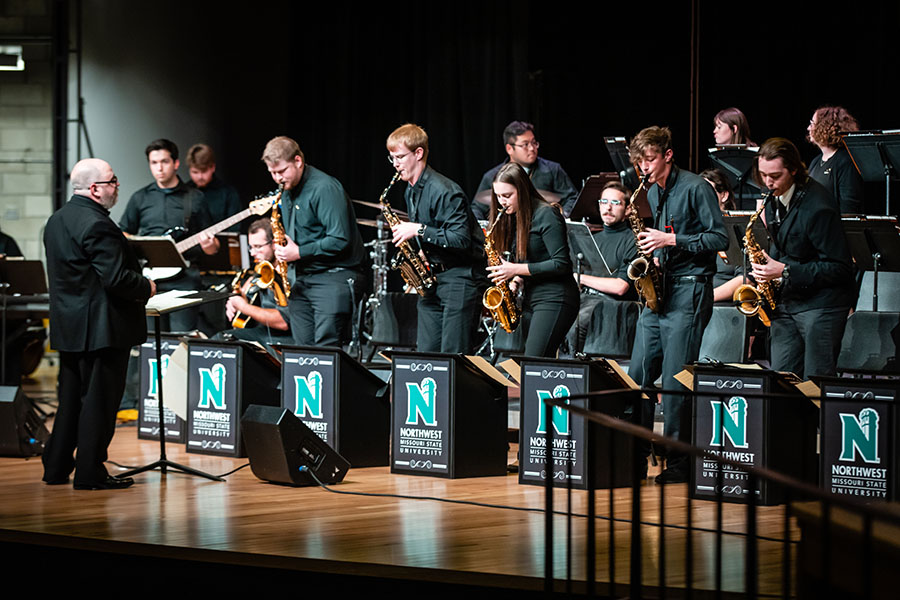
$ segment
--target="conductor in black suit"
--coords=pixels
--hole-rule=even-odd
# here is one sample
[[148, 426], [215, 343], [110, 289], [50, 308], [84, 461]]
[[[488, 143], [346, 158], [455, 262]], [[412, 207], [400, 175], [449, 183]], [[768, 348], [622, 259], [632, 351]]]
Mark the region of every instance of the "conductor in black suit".
[[815, 375], [834, 375], [837, 357], [849, 311], [856, 297], [850, 252], [833, 197], [827, 189], [809, 176], [794, 144], [785, 138], [771, 138], [759, 148], [757, 169], [760, 183], [774, 193], [765, 210], [766, 223], [773, 241], [764, 263], [752, 262], [752, 273], [756, 282], [769, 281], [779, 290], [775, 297], [776, 305], [771, 323], [771, 365], [774, 370], [793, 372], [805, 380]]
[[119, 183], [110, 165], [100, 159], [85, 159], [74, 165], [70, 178], [74, 193], [71, 200], [48, 219], [44, 235], [49, 282], [51, 345], [59, 351], [60, 361], [58, 384], [59, 406], [53, 430], [43, 455], [44, 473], [43, 480], [49, 484], [66, 484], [74, 468], [74, 489], [117, 489], [131, 486], [133, 479], [111, 477], [106, 470], [107, 448], [114, 434], [116, 411], [123, 392], [129, 349], [146, 341], [145, 303], [157, 291], [154, 282], [143, 277], [137, 260], [121, 231], [109, 217], [109, 209], [116, 203]]

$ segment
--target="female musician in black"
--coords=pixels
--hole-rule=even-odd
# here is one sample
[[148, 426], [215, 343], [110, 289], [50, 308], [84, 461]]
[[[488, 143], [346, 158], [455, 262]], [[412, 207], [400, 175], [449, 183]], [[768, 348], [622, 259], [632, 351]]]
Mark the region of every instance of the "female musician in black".
[[523, 167], [511, 162], [504, 165], [494, 178], [492, 186], [491, 222], [496, 221], [497, 215], [503, 212], [492, 233], [495, 248], [501, 256], [508, 250], [516, 262], [501, 259], [501, 264], [488, 267], [489, 276], [495, 284], [508, 280], [513, 291], [524, 285], [524, 325], [527, 329], [525, 356], [555, 357], [558, 347], [577, 316], [579, 305], [579, 294], [573, 276], [565, 223], [559, 209], [546, 201], [540, 196]]

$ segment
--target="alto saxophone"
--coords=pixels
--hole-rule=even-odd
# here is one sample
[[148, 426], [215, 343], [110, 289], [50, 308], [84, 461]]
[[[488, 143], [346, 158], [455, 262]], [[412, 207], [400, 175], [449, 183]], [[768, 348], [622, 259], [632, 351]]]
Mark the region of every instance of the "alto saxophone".
[[[412, 246], [408, 240], [396, 245], [398, 251], [391, 261], [391, 269], [398, 270], [407, 284], [416, 290], [419, 295], [425, 296], [436, 283], [436, 279], [429, 266]], [[401, 224], [400, 219], [385, 200], [390, 189], [399, 178], [400, 174], [396, 172], [388, 185], [381, 194], [379, 201], [383, 217], [390, 227]]]
[[636, 290], [648, 308], [655, 313], [659, 312], [662, 296], [660, 271], [653, 259], [652, 253], [646, 253], [640, 250], [639, 241], [639, 234], [645, 230], [643, 221], [639, 216], [635, 200], [640, 191], [644, 188], [649, 177], [648, 175], [644, 175], [629, 201], [628, 219], [638, 248], [638, 256], [629, 265], [627, 269], [627, 276], [634, 281]]
[[[281, 184], [272, 205], [270, 220], [272, 230], [273, 242], [284, 247], [287, 243], [285, 232], [281, 222], [280, 206], [280, 202], [285, 186]], [[291, 292], [288, 274], [288, 267], [285, 261], [275, 260], [275, 269], [281, 277], [284, 288], [284, 296], [289, 297]]]
[[[517, 328], [520, 320], [520, 314], [518, 306], [506, 280], [496, 285], [490, 287], [483, 293], [483, 306], [489, 310], [493, 318], [506, 332], [511, 333]], [[496, 266], [501, 264], [501, 259], [494, 247], [492, 233], [495, 227], [504, 213], [500, 211], [495, 221], [485, 233], [485, 250], [489, 266]]]
[[[774, 299], [776, 282], [771, 280], [763, 282], [758, 282], [756, 286], [746, 283], [738, 287], [733, 294], [733, 299], [738, 310], [747, 317], [758, 316], [761, 322], [768, 327], [771, 322], [767, 310], [774, 310], [776, 306]], [[752, 231], [753, 225], [765, 208], [767, 203], [773, 192], [769, 191], [763, 199], [762, 205], [751, 217], [745, 230], [744, 241], [744, 249], [749, 258], [750, 262], [758, 264], [766, 264], [767, 260]]]

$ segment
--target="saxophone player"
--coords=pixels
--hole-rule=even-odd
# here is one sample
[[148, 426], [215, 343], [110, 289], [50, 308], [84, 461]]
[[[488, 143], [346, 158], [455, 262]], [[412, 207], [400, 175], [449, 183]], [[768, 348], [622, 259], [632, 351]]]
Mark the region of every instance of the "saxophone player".
[[291, 293], [289, 303], [290, 327], [295, 344], [306, 346], [317, 345], [340, 346], [348, 329], [353, 310], [354, 296], [361, 278], [361, 263], [364, 257], [364, 250], [350, 199], [339, 181], [305, 162], [305, 158], [296, 141], [288, 137], [280, 136], [268, 141], [262, 157], [273, 180], [284, 188], [281, 198], [281, 215], [286, 237], [286, 245], [276, 245], [274, 251], [276, 260], [288, 262]]
[[434, 291], [418, 298], [417, 350], [421, 352], [472, 353], [474, 345], [474, 336], [481, 309], [481, 297], [487, 286], [483, 245], [484, 236], [473, 215], [468, 200], [459, 185], [428, 166], [428, 135], [416, 124], [405, 124], [393, 131], [387, 139], [388, 159], [406, 184], [405, 196], [410, 222], [392, 225], [393, 243], [418, 242], [437, 280]]
[[775, 281], [780, 291], [771, 324], [771, 366], [773, 370], [793, 372], [805, 380], [815, 375], [834, 375], [836, 361], [849, 311], [856, 298], [856, 290], [848, 245], [833, 198], [828, 190], [809, 176], [794, 144], [785, 138], [771, 138], [760, 147], [756, 167], [757, 181], [773, 192], [774, 197], [765, 208], [766, 223], [772, 239], [770, 253], [764, 253], [766, 264], [752, 263], [752, 273], [756, 281]]
[[[280, 343], [289, 344], [293, 342], [289, 327], [288, 318], [279, 310], [273, 285], [268, 288], [260, 291], [260, 299], [259, 306], [251, 303], [242, 289], [242, 294], [230, 297], [226, 303], [226, 315], [229, 322], [233, 322], [236, 316], [243, 315], [251, 321], [248, 325], [224, 331], [216, 336], [220, 338], [228, 333], [236, 339], [255, 341], [264, 344]], [[274, 262], [273, 235], [269, 218], [260, 218], [251, 223], [248, 230], [248, 238], [249, 252], [256, 263]]]
[[528, 356], [555, 357], [559, 346], [577, 316], [579, 305], [579, 292], [573, 277], [566, 227], [560, 210], [543, 199], [522, 167], [515, 163], [507, 163], [500, 168], [492, 182], [491, 222], [496, 222], [492, 235], [494, 246], [500, 257], [509, 250], [514, 260], [510, 262], [501, 258], [498, 265], [487, 267], [490, 278], [496, 285], [509, 280], [511, 291], [524, 286], [524, 326], [527, 332], [524, 354]]
[[[711, 186], [699, 176], [674, 165], [671, 132], [667, 127], [646, 127], [634, 137], [629, 146], [630, 157], [648, 178], [648, 199], [653, 215], [653, 223], [638, 234], [638, 248], [643, 253], [653, 253], [660, 266], [662, 289], [656, 291], [660, 300], [657, 312], [645, 308], [639, 317], [631, 359], [629, 373], [642, 387], [650, 387], [662, 374], [662, 389], [682, 389], [674, 377], [687, 364], [697, 360], [702, 336], [712, 312], [716, 251], [727, 249], [728, 239], [716, 196]], [[664, 435], [690, 443], [690, 410], [683, 410], [684, 396], [662, 394]], [[669, 452], [666, 468], [656, 479], [657, 483], [685, 482], [689, 474], [689, 462], [686, 456]], [[655, 401], [642, 401], [634, 416], [644, 426], [652, 429]], [[636, 475], [646, 477], [646, 462], [638, 461], [639, 469]], [[644, 459], [650, 453], [648, 447], [643, 449]]]

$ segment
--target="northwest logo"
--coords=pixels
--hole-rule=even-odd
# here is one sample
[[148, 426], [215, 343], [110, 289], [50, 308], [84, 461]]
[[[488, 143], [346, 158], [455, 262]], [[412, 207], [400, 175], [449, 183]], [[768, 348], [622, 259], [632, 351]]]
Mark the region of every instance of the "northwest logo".
[[[157, 383], [158, 379], [157, 368], [157, 360], [154, 358], [148, 358], [149, 368], [149, 383], [148, 396], [155, 397], [157, 396]], [[170, 357], [169, 355], [162, 355], [162, 376], [165, 377], [169, 363]]]
[[724, 446], [724, 437], [727, 437], [734, 448], [748, 448], [746, 432], [747, 401], [744, 397], [736, 396], [731, 398], [726, 406], [724, 402], [717, 400], [710, 400], [713, 413], [711, 446]]
[[421, 421], [424, 425], [433, 426], [437, 426], [435, 401], [436, 397], [436, 383], [434, 379], [430, 377], [425, 377], [420, 384], [409, 382], [406, 383], [408, 396], [408, 402], [407, 417], [405, 423], [407, 425], [417, 425]]
[[197, 408], [209, 408], [211, 403], [215, 410], [225, 410], [225, 390], [226, 368], [220, 363], [216, 363], [210, 368], [199, 368], [200, 382], [200, 400]]
[[306, 376], [294, 376], [295, 386], [296, 405], [295, 414], [299, 417], [307, 417], [321, 419], [323, 417], [322, 410], [321, 394], [322, 388], [322, 375], [317, 371], [312, 371]]
[[881, 463], [878, 454], [878, 440], [879, 418], [878, 412], [869, 406], [861, 410], [858, 417], [851, 413], [839, 413], [842, 424], [842, 450], [839, 461], [855, 461], [857, 451], [865, 463]]
[[[570, 392], [567, 386], [563, 385], [558, 385], [551, 391], [541, 390], [537, 390], [538, 421], [536, 433], [543, 434], [547, 433], [546, 422], [546, 413], [544, 400], [551, 398], [564, 398], [569, 396]], [[569, 415], [567, 411], [557, 405], [552, 408], [552, 425], [555, 432], [560, 435], [570, 435], [570, 430]]]

